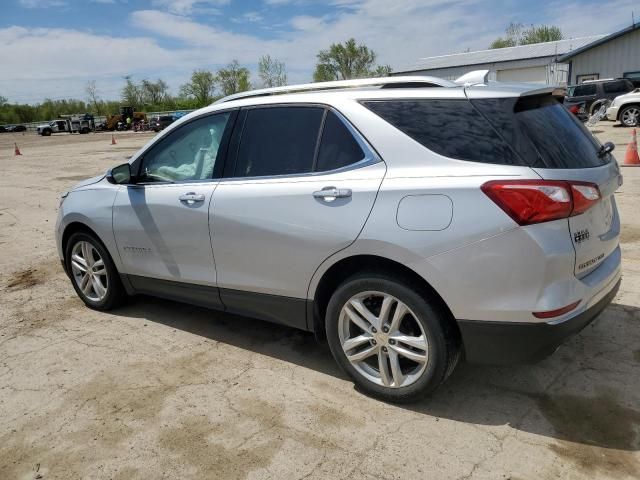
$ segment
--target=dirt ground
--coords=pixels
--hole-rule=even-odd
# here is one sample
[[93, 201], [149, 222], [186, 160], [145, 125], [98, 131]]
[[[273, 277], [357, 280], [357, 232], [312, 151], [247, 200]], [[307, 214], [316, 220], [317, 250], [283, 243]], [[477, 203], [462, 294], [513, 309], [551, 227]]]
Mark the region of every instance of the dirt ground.
[[[623, 223], [624, 280], [619, 294], [598, 320], [543, 362], [533, 366], [493, 368], [462, 365], [432, 399], [404, 408], [382, 403], [360, 394], [336, 367], [326, 346], [316, 344], [312, 334], [253, 320], [166, 301], [140, 297], [113, 313], [100, 313], [84, 308], [61, 269], [55, 250], [53, 231], [59, 195], [78, 181], [122, 162], [152, 136], [131, 133], [118, 135], [118, 144], [111, 146], [109, 134], [67, 135], [40, 138], [33, 134], [0, 134], [0, 479], [146, 479], [150, 478], [287, 479], [454, 479], [619, 479], [640, 477], [640, 168], [623, 168], [625, 182], [617, 195]], [[604, 123], [595, 129], [601, 140], [614, 140], [620, 160], [631, 131]], [[24, 155], [13, 156], [14, 141]]]

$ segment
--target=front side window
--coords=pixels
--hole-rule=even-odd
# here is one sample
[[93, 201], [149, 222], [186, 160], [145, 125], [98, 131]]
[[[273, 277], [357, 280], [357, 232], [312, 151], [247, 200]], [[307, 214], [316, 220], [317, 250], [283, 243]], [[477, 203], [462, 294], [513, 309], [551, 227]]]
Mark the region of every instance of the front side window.
[[324, 112], [323, 108], [302, 106], [304, 107], [279, 107], [255, 108], [248, 111], [242, 134], [235, 167], [234, 177], [248, 177], [297, 174], [307, 173], [312, 171], [320, 129]]
[[231, 114], [227, 112], [199, 118], [173, 131], [149, 151], [143, 158], [140, 173], [139, 182], [170, 182], [194, 180], [203, 180], [212, 178], [224, 132]]

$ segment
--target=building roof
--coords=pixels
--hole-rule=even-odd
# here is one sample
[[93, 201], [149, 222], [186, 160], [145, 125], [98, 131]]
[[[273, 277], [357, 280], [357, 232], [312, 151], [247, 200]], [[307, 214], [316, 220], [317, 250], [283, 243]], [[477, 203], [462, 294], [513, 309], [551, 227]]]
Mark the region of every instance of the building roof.
[[610, 41], [620, 37], [626, 34], [634, 31], [640, 28], [640, 23], [634, 24], [619, 31], [603, 37], [588, 44], [578, 48], [566, 53], [559, 58], [560, 61], [564, 61], [569, 59], [583, 52], [604, 44]]
[[511, 61], [545, 57], [552, 57], [566, 54], [574, 50], [580, 49], [596, 41], [603, 39], [605, 35], [592, 36], [512, 47], [477, 51], [422, 58], [413, 64], [397, 70], [393, 73], [398, 73], [463, 66]]

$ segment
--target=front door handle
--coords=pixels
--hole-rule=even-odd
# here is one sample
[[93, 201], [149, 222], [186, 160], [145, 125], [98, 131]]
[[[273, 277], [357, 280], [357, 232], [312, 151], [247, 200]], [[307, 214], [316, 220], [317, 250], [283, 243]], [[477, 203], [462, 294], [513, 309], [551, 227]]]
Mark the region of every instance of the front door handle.
[[320, 199], [326, 202], [332, 202], [339, 198], [347, 198], [352, 196], [352, 189], [339, 189], [335, 187], [331, 186], [329, 187], [324, 187], [322, 190], [313, 192], [314, 198]]
[[189, 205], [193, 205], [197, 203], [204, 202], [205, 198], [205, 194], [197, 194], [194, 192], [190, 192], [180, 196], [179, 199], [180, 201], [188, 204]]

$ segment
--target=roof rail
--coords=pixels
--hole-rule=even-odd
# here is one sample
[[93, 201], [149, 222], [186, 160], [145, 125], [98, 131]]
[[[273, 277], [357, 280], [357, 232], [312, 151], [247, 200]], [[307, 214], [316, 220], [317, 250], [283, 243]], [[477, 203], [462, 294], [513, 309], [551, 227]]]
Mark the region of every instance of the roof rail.
[[397, 76], [393, 77], [386, 77], [350, 80], [321, 82], [285, 86], [261, 89], [237, 93], [219, 99], [213, 104], [217, 104], [239, 99], [280, 94], [330, 90], [334, 89], [357, 88], [375, 86], [382, 88], [409, 88], [432, 87], [455, 87], [459, 86], [450, 81], [435, 77], [425, 76]]

